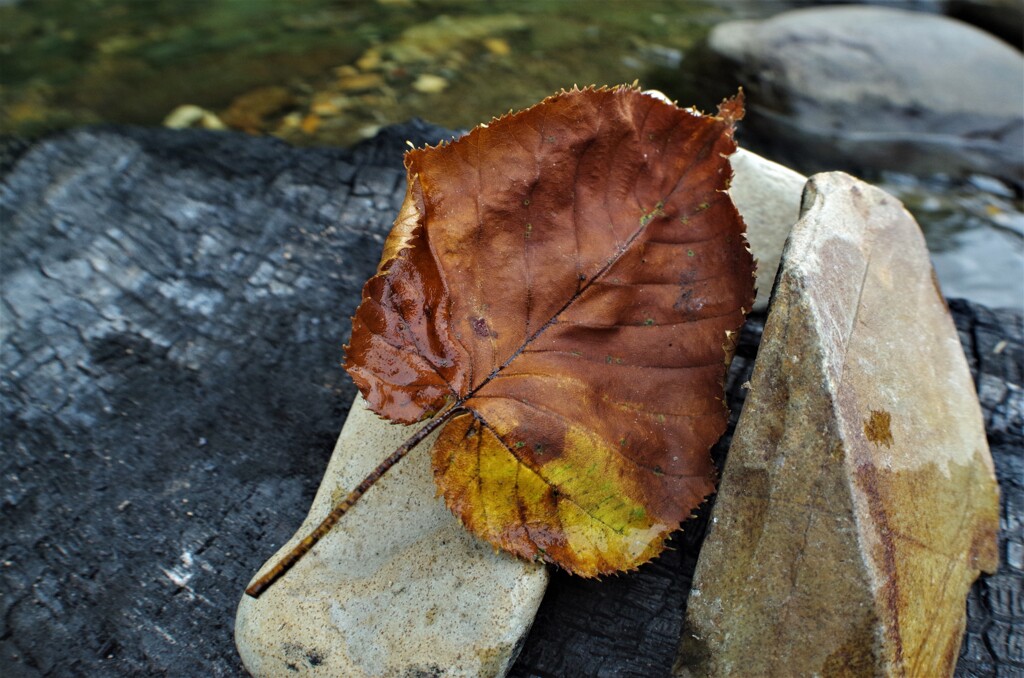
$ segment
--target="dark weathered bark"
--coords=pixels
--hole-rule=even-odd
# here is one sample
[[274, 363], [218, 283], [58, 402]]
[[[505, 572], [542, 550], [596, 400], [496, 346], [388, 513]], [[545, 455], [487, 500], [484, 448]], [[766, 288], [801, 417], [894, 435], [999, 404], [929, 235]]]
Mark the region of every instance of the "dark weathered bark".
[[1001, 676], [1024, 676], [1024, 389], [1024, 322], [1019, 314], [1006, 311], [995, 311], [960, 300], [951, 300], [950, 305], [975, 381], [986, 420], [986, 431], [1001, 491], [1000, 565], [996, 574], [980, 578], [971, 591], [967, 602], [968, 620], [956, 674], [963, 677]]
[[230, 134], [152, 130], [81, 130], [40, 143], [21, 156], [2, 184], [3, 261], [2, 444], [2, 639], [5, 664], [29, 675], [125, 675], [223, 676], [243, 674], [232, 640], [233, 616], [241, 590], [256, 568], [292, 533], [305, 515], [355, 390], [339, 365], [352, 313], [405, 190], [401, 156], [406, 139], [437, 141], [443, 130], [407, 127], [357, 151], [295, 149], [277, 141]]
[[[251, 573], [293, 532], [306, 512], [354, 391], [338, 363], [352, 313], [404, 192], [401, 156], [407, 138], [420, 143], [445, 137], [444, 130], [418, 125], [395, 128], [356, 150], [294, 149], [277, 141], [192, 131], [85, 128], [3, 155], [0, 212], [2, 230], [0, 457], [0, 661], [6, 675], [243, 675], [231, 638], [235, 605]], [[513, 676], [665, 676], [673, 657], [702, 528], [688, 525], [669, 553], [636, 573], [595, 583], [556, 574]], [[1004, 496], [1003, 569], [975, 587], [960, 674], [985, 675], [1024, 668], [1020, 521], [1024, 515], [1024, 441], [1021, 390], [1023, 363], [1021, 318], [954, 301], [952, 307], [978, 379]], [[732, 397], [741, 399], [757, 344], [761, 319], [749, 321], [729, 380]]]

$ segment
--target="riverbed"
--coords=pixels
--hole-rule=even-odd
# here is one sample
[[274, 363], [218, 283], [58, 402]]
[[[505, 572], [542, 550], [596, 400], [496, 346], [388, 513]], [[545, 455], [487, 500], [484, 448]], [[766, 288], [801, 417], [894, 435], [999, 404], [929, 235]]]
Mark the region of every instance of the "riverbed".
[[[263, 0], [207, 0], [203, 2], [128, 2], [124, 0], [49, 0], [45, 2], [0, 2], [0, 72], [2, 76], [0, 135], [29, 140], [77, 125], [103, 123], [194, 125], [276, 136], [298, 145], [350, 145], [375, 134], [382, 126], [418, 117], [458, 131], [538, 101], [563, 87], [635, 82], [681, 97], [701, 86], [701, 73], [687, 60], [715, 24], [740, 18], [759, 18], [813, 2], [748, 2], [645, 1], [580, 3], [533, 0], [488, 3], [423, 0], [298, 0], [286, 3]], [[1018, 188], [988, 176], [915, 175], [863, 168], [863, 174], [903, 199], [922, 225], [945, 293], [994, 306], [1024, 308], [1024, 210]], [[903, 7], [933, 12], [937, 3], [907, 1]]]

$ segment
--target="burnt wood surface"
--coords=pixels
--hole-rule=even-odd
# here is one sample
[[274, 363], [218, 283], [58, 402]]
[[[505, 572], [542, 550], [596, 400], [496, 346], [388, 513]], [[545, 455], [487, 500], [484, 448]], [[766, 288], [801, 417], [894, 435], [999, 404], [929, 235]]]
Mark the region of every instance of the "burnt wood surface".
[[[236, 604], [251, 574], [294, 532], [307, 511], [355, 390], [338, 364], [363, 282], [372, 272], [405, 190], [401, 158], [407, 139], [420, 144], [452, 136], [440, 128], [414, 123], [391, 129], [352, 150], [294, 148], [276, 140], [225, 133], [124, 128], [83, 128], [29, 145], [7, 142], [0, 150], [0, 472], [0, 670], [6, 676], [245, 676], [231, 639]], [[634, 574], [590, 582], [556, 573], [511, 676], [666, 676], [674, 658], [689, 583], [703, 531], [698, 519], [672, 540], [675, 548]], [[976, 583], [968, 602], [969, 620], [958, 676], [1021, 675], [1024, 670], [1024, 426], [1022, 317], [954, 300], [950, 304], [978, 385], [1002, 492], [1001, 571]], [[745, 328], [728, 384], [736, 420], [764, 320], [753, 316]], [[715, 451], [721, 461], [729, 433]]]

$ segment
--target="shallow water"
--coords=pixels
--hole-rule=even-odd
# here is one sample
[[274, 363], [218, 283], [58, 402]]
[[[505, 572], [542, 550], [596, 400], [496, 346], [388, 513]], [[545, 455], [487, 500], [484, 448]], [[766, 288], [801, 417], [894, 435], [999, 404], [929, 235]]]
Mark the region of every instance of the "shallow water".
[[[83, 123], [112, 122], [157, 125], [184, 103], [212, 112], [212, 119], [255, 134], [274, 134], [297, 144], [350, 144], [374, 133], [382, 126], [417, 116], [453, 129], [467, 128], [508, 111], [525, 107], [566, 86], [631, 82], [660, 87], [672, 93], [689, 52], [714, 24], [728, 19], [766, 16], [808, 2], [664, 0], [623, 3], [534, 0], [484, 3], [454, 0], [291, 0], [214, 0], [175, 2], [108, 0], [0, 0], [0, 134], [32, 137]], [[1020, 198], [984, 177], [968, 181], [888, 175], [876, 178], [907, 203], [924, 228], [946, 295], [969, 297], [992, 306], [1024, 307], [1024, 215]], [[920, 8], [933, 3], [907, 1], [901, 5]]]
[[[469, 127], [512, 108], [525, 107], [564, 86], [633, 81], [655, 66], [676, 66], [683, 52], [715, 22], [730, 15], [710, 4], [683, 0], [633, 3], [594, 2], [581, 15], [579, 3], [528, 0], [512, 3], [443, 2], [343, 2], [336, 0], [219, 0], [175, 2], [108, 0], [51, 0], [0, 6], [0, 43], [6, 112], [0, 131], [30, 133], [82, 122], [109, 121], [157, 125], [178, 104], [191, 103], [213, 110], [224, 109], [236, 97], [260, 86], [281, 85], [293, 91], [296, 110], [319, 92], [333, 91], [338, 75], [331, 69], [351, 64], [371, 46], [392, 49], [381, 83], [337, 92], [348, 95], [343, 115], [325, 116], [312, 134], [295, 129], [294, 141], [349, 143], [370, 133], [372, 127], [419, 116], [452, 128]], [[421, 74], [435, 74], [448, 82], [443, 92], [418, 92], [413, 86]]]

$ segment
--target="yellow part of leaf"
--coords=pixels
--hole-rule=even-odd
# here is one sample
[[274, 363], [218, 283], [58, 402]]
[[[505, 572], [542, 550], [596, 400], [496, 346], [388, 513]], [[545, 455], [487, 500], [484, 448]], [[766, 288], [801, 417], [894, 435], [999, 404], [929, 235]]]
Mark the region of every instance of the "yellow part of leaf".
[[651, 520], [642, 504], [627, 497], [641, 490], [637, 487], [624, 487], [623, 469], [604, 463], [619, 456], [581, 426], [568, 429], [562, 455], [535, 470], [518, 459], [493, 431], [468, 414], [452, 420], [433, 449], [437, 482], [454, 513], [472, 530], [494, 544], [527, 558], [556, 562], [570, 552], [578, 573], [587, 576], [634, 568], [662, 551], [664, 540], [673, 526]]

